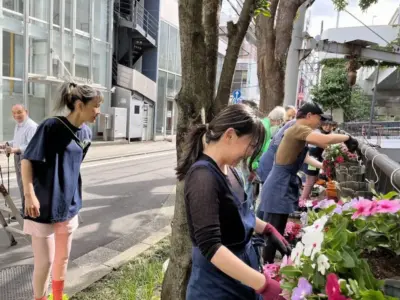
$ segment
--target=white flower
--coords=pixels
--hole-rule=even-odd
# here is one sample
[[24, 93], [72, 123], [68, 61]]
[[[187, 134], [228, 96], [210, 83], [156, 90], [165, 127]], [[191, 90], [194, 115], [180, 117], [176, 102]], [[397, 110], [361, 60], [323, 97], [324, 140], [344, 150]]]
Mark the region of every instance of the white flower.
[[319, 255], [317, 259], [318, 271], [323, 275], [325, 275], [326, 271], [327, 270], [331, 267], [330, 266], [328, 258], [325, 255], [321, 254], [323, 255]]
[[326, 215], [322, 217], [321, 218], [316, 220], [313, 224], [313, 225], [306, 227], [303, 229], [306, 233], [309, 232], [322, 232], [326, 223], [327, 223], [328, 219], [328, 218]]
[[292, 249], [291, 256], [291, 260], [293, 261], [294, 265], [299, 266], [300, 264], [300, 260], [301, 256], [303, 253], [304, 249], [304, 245], [300, 242], [298, 242], [293, 250]]
[[304, 245], [304, 255], [311, 258], [313, 260], [315, 256], [315, 254], [319, 253], [321, 251], [321, 247], [324, 237], [323, 233], [319, 231], [311, 231], [305, 233], [302, 238], [302, 242]]

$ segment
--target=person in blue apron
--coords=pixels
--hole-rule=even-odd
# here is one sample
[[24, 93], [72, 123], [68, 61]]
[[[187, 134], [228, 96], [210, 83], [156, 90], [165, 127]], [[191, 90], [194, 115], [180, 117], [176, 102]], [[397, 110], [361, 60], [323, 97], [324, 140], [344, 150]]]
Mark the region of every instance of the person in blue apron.
[[[300, 182], [297, 173], [301, 168], [307, 156], [308, 148], [306, 144], [312, 144], [324, 148], [328, 145], [345, 142], [350, 151], [355, 151], [358, 146], [358, 141], [348, 135], [336, 134], [326, 135], [313, 131], [319, 127], [321, 122], [327, 119], [319, 105], [313, 102], [307, 102], [298, 111], [295, 122], [290, 128], [285, 131], [276, 153], [274, 163], [270, 172], [262, 187], [261, 196], [261, 205], [260, 210], [264, 212], [263, 220], [274, 226], [283, 235], [289, 214], [293, 213], [297, 209], [299, 197], [299, 188]], [[275, 257], [276, 247], [272, 242], [267, 239], [267, 245], [264, 251], [264, 262], [272, 263]]]
[[190, 236], [192, 241], [192, 268], [186, 294], [186, 300], [207, 300], [211, 299], [232, 300], [284, 299], [280, 296], [281, 291], [279, 283], [263, 273], [253, 237], [255, 232], [271, 237], [277, 247], [287, 253], [289, 249], [287, 241], [277, 231], [274, 227], [256, 218], [244, 190], [242, 181], [234, 168], [239, 162], [246, 161], [250, 156], [249, 169], [263, 146], [265, 134], [265, 128], [253, 109], [245, 105], [236, 104], [229, 106], [219, 113], [209, 124], [199, 125], [192, 129], [187, 137], [185, 151], [179, 159], [177, 170], [177, 180], [185, 180], [184, 197]]
[[[309, 144], [309, 152], [308, 154], [312, 157], [316, 159], [321, 163], [321, 167], [317, 167], [310, 164], [305, 163], [303, 166], [303, 171], [306, 175], [306, 178], [303, 190], [300, 199], [304, 200], [304, 201], [309, 199], [313, 187], [318, 178], [322, 164], [323, 159], [322, 155], [324, 150], [324, 148]], [[333, 124], [331, 116], [328, 117], [331, 117], [322, 123], [321, 127], [315, 131], [324, 134], [332, 134], [332, 124]]]

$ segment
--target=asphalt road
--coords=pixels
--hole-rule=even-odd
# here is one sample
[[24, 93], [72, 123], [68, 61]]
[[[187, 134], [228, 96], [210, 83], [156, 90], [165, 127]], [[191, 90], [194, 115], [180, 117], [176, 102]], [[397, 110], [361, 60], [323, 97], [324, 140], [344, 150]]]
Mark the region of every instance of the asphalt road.
[[[111, 244], [110, 248], [114, 248], [120, 252], [124, 246], [117, 243], [113, 245], [112, 243], [120, 238], [131, 235], [138, 240], [148, 235], [147, 227], [154, 231], [168, 224], [173, 213], [173, 205], [166, 201], [175, 184], [174, 168], [176, 164], [175, 152], [171, 151], [156, 154], [144, 155], [112, 160], [87, 163], [82, 166], [84, 207], [81, 212], [83, 222], [75, 233], [71, 255], [71, 261], [100, 247]], [[29, 241], [21, 237], [17, 237], [18, 245], [14, 247], [9, 247], [7, 239], [2, 228], [0, 228], [0, 269], [7, 266], [28, 263], [32, 257]], [[16, 197], [18, 193], [15, 178], [10, 185], [11, 195]], [[162, 214], [160, 214], [160, 207], [164, 207]], [[158, 224], [152, 224], [156, 218]]]

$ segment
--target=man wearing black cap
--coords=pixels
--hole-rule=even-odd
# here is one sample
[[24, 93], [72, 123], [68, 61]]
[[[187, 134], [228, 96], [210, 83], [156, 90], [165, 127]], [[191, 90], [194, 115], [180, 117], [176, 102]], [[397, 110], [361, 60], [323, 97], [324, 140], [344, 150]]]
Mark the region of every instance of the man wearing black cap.
[[[320, 126], [321, 122], [326, 120], [330, 117], [324, 114], [319, 105], [313, 102], [307, 102], [297, 111], [296, 121], [294, 125], [286, 130], [278, 148], [275, 158], [274, 164], [262, 188], [261, 197], [261, 206], [260, 210], [264, 212], [264, 220], [272, 225], [283, 235], [289, 214], [294, 212], [299, 199], [299, 185], [297, 173], [301, 168], [307, 155], [308, 149], [307, 144], [312, 144], [324, 148], [328, 145], [340, 143], [344, 142], [350, 151], [355, 151], [358, 146], [358, 142], [349, 135], [335, 134], [326, 135], [313, 131]], [[267, 245], [264, 252], [264, 263], [272, 263], [274, 260], [276, 249], [267, 239]]]

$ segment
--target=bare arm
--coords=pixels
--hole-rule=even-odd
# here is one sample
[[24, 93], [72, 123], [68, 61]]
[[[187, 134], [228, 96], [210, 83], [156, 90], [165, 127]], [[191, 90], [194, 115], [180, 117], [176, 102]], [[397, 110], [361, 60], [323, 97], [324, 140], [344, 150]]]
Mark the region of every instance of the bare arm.
[[350, 138], [349, 137], [348, 135], [336, 134], [327, 134], [327, 135], [316, 132], [311, 132], [306, 138], [306, 142], [315, 145], [319, 146], [323, 148], [327, 146], [328, 145], [341, 143], [346, 141]]
[[23, 184], [24, 196], [31, 196], [35, 194], [33, 184], [33, 178], [32, 165], [30, 161], [24, 158], [21, 162], [21, 168], [22, 180]]
[[214, 255], [211, 260], [211, 261], [216, 267], [229, 276], [256, 290], [260, 289], [265, 285], [266, 279], [262, 273], [258, 272], [247, 265], [236, 256], [227, 248], [225, 246], [221, 246]]
[[323, 165], [323, 164], [316, 159], [311, 156], [308, 153], [304, 161], [304, 163], [308, 164], [318, 169], [322, 169]]

